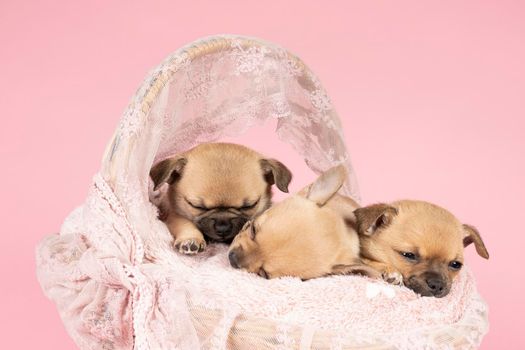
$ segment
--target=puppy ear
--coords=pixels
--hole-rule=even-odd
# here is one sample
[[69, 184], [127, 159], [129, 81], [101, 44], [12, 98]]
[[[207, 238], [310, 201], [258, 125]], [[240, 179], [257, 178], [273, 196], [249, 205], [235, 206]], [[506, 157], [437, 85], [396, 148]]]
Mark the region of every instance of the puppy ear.
[[489, 260], [489, 254], [480, 235], [478, 231], [475, 227], [470, 225], [464, 224], [463, 226], [465, 233], [463, 240], [463, 244], [465, 248], [472, 243], [474, 243], [477, 253], [482, 257]]
[[265, 179], [270, 185], [276, 184], [277, 187], [283, 192], [288, 193], [288, 186], [292, 178], [292, 174], [288, 168], [283, 164], [277, 160], [273, 159], [261, 159], [260, 163]]
[[359, 208], [354, 211], [356, 219], [357, 229], [359, 234], [370, 236], [380, 228], [388, 226], [392, 222], [393, 218], [398, 214], [397, 209], [393, 207], [383, 203], [379, 203], [365, 207]]
[[183, 168], [187, 163], [187, 159], [183, 158], [170, 158], [157, 163], [150, 171], [150, 176], [154, 183], [154, 191], [161, 185], [166, 182], [171, 185], [181, 176]]
[[309, 186], [305, 196], [308, 199], [314, 202], [320, 206], [322, 206], [338, 191], [343, 184], [346, 178], [346, 170], [343, 165], [339, 165], [331, 168], [326, 171], [318, 177], [316, 181]]

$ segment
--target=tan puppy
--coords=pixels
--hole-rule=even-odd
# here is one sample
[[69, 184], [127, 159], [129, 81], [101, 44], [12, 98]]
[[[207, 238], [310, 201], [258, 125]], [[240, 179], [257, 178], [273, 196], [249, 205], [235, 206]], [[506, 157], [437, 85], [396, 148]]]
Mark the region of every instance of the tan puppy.
[[489, 254], [477, 230], [473, 226], [463, 224], [448, 211], [436, 205], [421, 201], [404, 200], [388, 204], [377, 204], [357, 209], [355, 213], [361, 242], [361, 254], [365, 262], [383, 273], [387, 280], [400, 284], [404, 283], [407, 287], [424, 296], [443, 297], [449, 293], [452, 282], [464, 263], [463, 249], [473, 242], [479, 255], [488, 259]]
[[169, 184], [166, 201], [160, 206], [161, 212], [160, 218], [164, 220], [175, 239], [174, 245], [183, 254], [193, 254], [204, 251], [206, 243], [204, 236], [209, 240], [219, 242], [230, 242], [247, 221], [270, 206], [271, 200], [271, 185], [275, 183], [281, 191], [286, 192], [292, 176], [289, 170], [277, 160], [265, 158], [258, 153], [246, 147], [234, 144], [222, 143], [207, 143], [198, 146], [186, 152], [169, 159], [163, 160], [152, 168], [150, 174], [156, 188], [165, 183]]
[[361, 263], [359, 259], [359, 242], [357, 233], [354, 228], [354, 218], [353, 212], [358, 206], [353, 200], [335, 194], [344, 182], [346, 175], [343, 165], [329, 170], [323, 174], [312, 184], [298, 193], [273, 206], [262, 214], [246, 224], [242, 230], [235, 238], [229, 249], [230, 264], [235, 268], [242, 268], [266, 278], [274, 278], [284, 276], [292, 276], [308, 279], [333, 274], [360, 273], [376, 277], [380, 274]]

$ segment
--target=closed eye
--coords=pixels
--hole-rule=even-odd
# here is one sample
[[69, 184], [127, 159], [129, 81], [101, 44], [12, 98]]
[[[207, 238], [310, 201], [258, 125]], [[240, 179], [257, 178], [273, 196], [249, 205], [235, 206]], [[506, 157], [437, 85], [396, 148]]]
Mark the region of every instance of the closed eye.
[[256, 201], [251, 204], [247, 204], [239, 208], [241, 210], [247, 210], [252, 209], [258, 204], [259, 200], [258, 198]]
[[249, 220], [251, 221], [247, 221], [242, 228], [241, 231], [250, 230], [249, 233], [249, 237], [252, 241], [253, 240], [255, 239], [256, 231], [255, 224], [254, 220]]
[[268, 273], [267, 273], [263, 267], [261, 267], [258, 272], [257, 274], [261, 277], [266, 278], [264, 279], [269, 279], [270, 277]]
[[194, 204], [187, 199], [185, 197], [185, 201], [192, 207], [196, 209], [205, 211], [209, 209], [204, 206], [195, 204]]
[[256, 235], [256, 231], [255, 222], [251, 222], [250, 233], [251, 233], [250, 236], [251, 239], [254, 240]]

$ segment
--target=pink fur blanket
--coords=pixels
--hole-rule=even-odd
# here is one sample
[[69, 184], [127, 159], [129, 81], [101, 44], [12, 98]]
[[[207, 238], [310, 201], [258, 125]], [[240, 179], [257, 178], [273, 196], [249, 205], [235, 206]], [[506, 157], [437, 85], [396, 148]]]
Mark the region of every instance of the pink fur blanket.
[[[101, 178], [97, 176], [87, 204], [73, 212], [66, 221], [59, 235], [49, 236], [39, 245], [37, 259], [39, 280], [47, 296], [56, 303], [69, 333], [82, 349], [175, 349], [215, 349], [238, 348], [231, 345], [240, 340], [232, 339], [237, 322], [247, 319], [272, 321], [275, 335], [265, 343], [271, 348], [295, 348], [292, 344], [301, 344], [306, 349], [311, 347], [317, 333], [329, 334], [327, 348], [343, 348], [385, 346], [400, 348], [444, 348], [461, 338], [463, 348], [477, 347], [487, 329], [486, 306], [476, 291], [474, 280], [468, 269], [460, 273], [449, 295], [444, 298], [420, 297], [408, 289], [357, 276], [337, 276], [304, 281], [294, 278], [266, 280], [252, 274], [231, 268], [228, 263], [225, 245], [211, 245], [204, 254], [197, 256], [182, 256], [167, 248], [154, 259], [146, 259], [139, 264], [133, 262], [133, 249], [141, 250], [143, 242], [130, 231], [117, 203]], [[210, 328], [201, 329], [199, 325], [206, 320], [207, 310], [218, 316]], [[97, 212], [96, 225], [89, 212]], [[97, 233], [88, 228], [95, 225]]]

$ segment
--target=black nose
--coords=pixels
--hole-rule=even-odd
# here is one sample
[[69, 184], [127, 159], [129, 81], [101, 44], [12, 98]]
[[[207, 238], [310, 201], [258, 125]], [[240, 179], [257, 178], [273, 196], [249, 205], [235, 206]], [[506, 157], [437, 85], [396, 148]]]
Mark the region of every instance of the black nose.
[[214, 228], [217, 234], [222, 235], [226, 235], [230, 234], [233, 226], [232, 225], [230, 221], [226, 220], [215, 220], [214, 224]]
[[236, 253], [234, 251], [230, 251], [228, 255], [229, 260], [232, 267], [238, 269], [239, 267], [238, 259]]
[[444, 281], [440, 278], [430, 278], [425, 280], [432, 294], [437, 295], [441, 294], [443, 292], [445, 285]]

